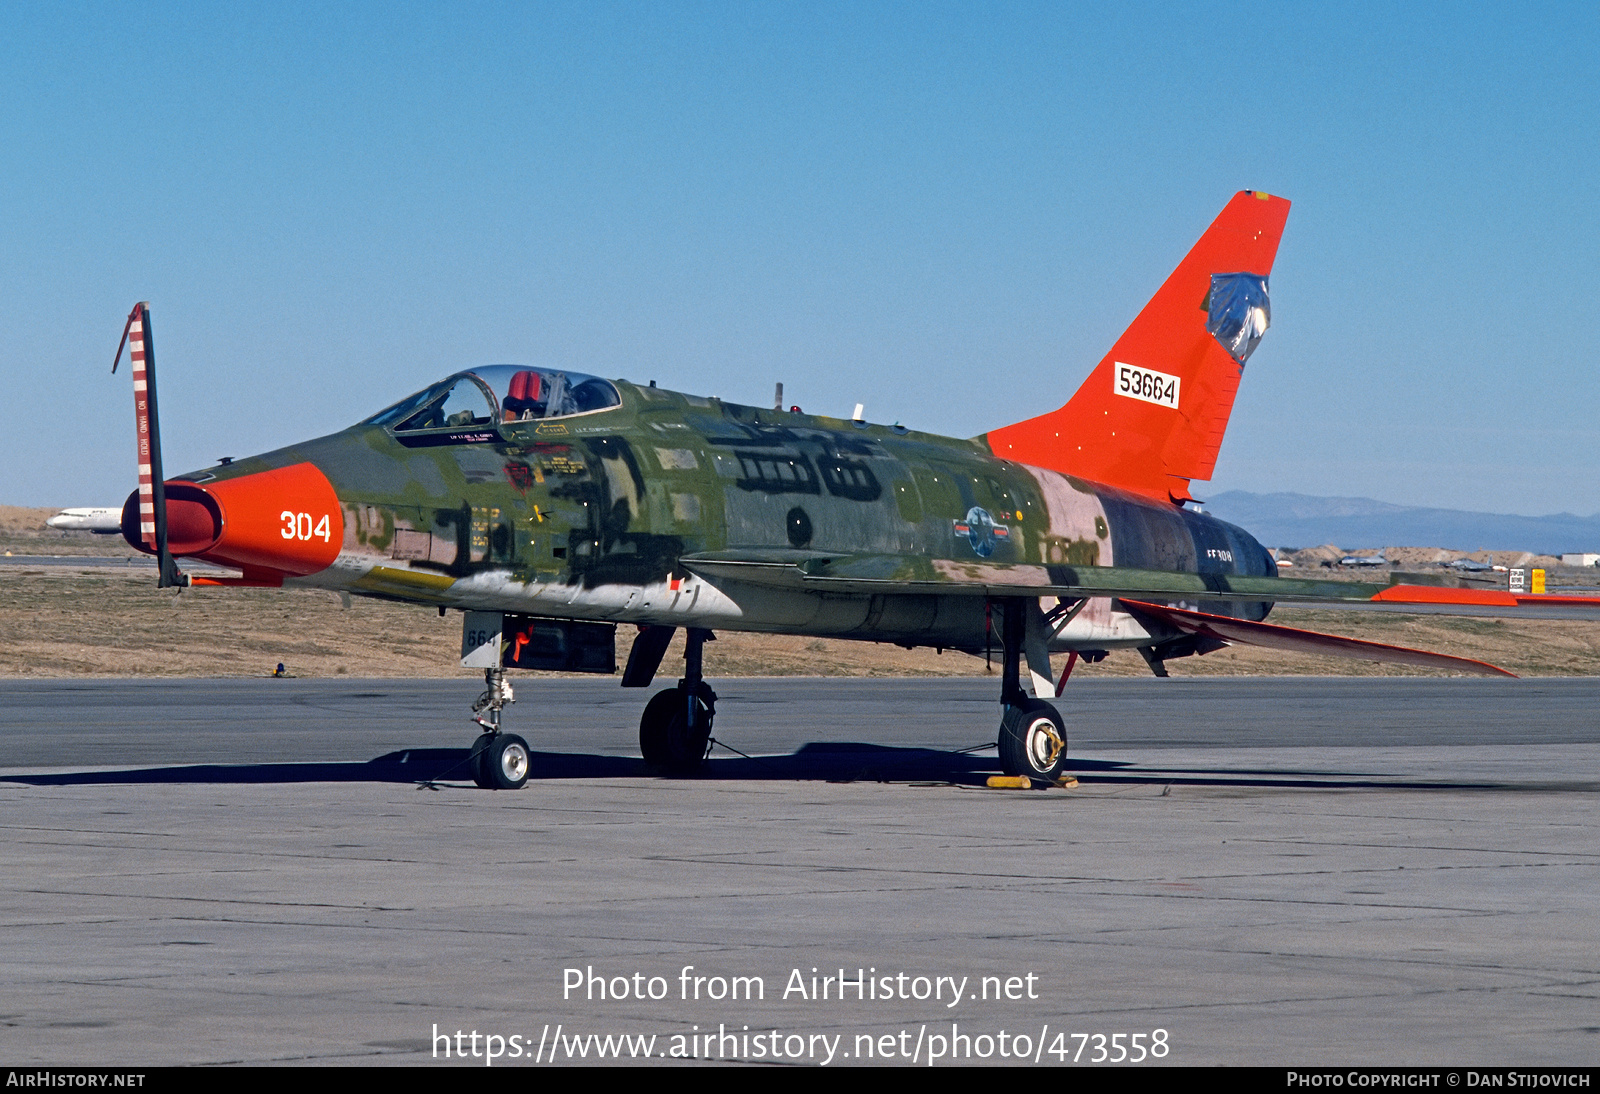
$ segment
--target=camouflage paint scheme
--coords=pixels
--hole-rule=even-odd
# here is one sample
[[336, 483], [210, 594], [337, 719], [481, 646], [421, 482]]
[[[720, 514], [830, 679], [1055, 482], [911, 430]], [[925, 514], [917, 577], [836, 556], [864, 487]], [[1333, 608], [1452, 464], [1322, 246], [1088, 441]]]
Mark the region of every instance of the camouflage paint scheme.
[[[177, 478], [207, 486], [309, 462], [328, 478], [342, 508], [343, 539], [332, 565], [284, 583], [463, 609], [518, 612], [559, 618], [871, 639], [907, 645], [979, 650], [986, 646], [986, 591], [1001, 594], [1022, 580], [1034, 595], [1072, 585], [1083, 566], [1276, 578], [1273, 559], [1248, 533], [1205, 515], [992, 456], [983, 440], [959, 440], [888, 427], [751, 407], [616, 381], [622, 405], [557, 418], [505, 422], [446, 444], [402, 445], [394, 428], [371, 424]], [[1052, 649], [1106, 648], [1166, 638], [1097, 597], [1054, 639]], [[809, 566], [843, 570], [856, 585], [883, 583], [885, 592], [788, 588], [768, 571]], [[1260, 620], [1265, 603], [1201, 602], [1201, 609]], [[741, 565], [763, 572], [734, 577]]]

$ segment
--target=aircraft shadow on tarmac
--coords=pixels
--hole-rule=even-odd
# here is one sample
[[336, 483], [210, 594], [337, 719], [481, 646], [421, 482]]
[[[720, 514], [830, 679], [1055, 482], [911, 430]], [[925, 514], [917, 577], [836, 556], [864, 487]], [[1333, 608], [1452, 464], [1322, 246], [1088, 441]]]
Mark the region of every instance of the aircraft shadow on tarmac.
[[[0, 776], [0, 780], [37, 786], [145, 784], [273, 784], [323, 782], [414, 783], [420, 787], [472, 781], [467, 766], [468, 750], [429, 748], [391, 752], [366, 762], [303, 762], [227, 765], [191, 765]], [[995, 757], [963, 752], [832, 742], [808, 744], [788, 756], [713, 756], [693, 778], [706, 781], [797, 781], [925, 783], [980, 787], [999, 770]], [[1513, 788], [1504, 782], [1418, 781], [1379, 772], [1344, 772], [1250, 769], [1148, 768], [1126, 761], [1079, 759], [1068, 768], [1084, 784], [1163, 785], [1268, 789], [1316, 789], [1503, 790]], [[660, 777], [637, 758], [575, 753], [531, 753], [532, 782], [566, 779], [621, 778], [654, 779]]]

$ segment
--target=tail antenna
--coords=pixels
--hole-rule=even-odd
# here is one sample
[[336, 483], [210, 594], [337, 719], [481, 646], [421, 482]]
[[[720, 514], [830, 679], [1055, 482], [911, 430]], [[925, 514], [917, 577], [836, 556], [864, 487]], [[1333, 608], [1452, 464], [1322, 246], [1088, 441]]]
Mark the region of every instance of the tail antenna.
[[168, 546], [168, 526], [164, 477], [162, 468], [153, 344], [148, 302], [140, 302], [130, 311], [112, 367], [114, 375], [124, 347], [129, 349], [135, 402], [139, 483], [139, 531], [142, 542], [156, 554], [159, 568], [158, 587], [180, 587], [188, 583], [178, 571]]

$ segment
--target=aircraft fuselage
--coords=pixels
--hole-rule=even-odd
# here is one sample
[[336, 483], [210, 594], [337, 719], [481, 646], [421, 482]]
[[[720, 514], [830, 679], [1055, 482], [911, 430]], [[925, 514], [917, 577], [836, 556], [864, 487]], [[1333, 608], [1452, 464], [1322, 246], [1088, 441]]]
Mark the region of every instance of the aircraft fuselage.
[[[178, 478], [216, 496], [213, 546], [204, 532], [173, 551], [242, 568], [251, 583], [311, 586], [460, 609], [516, 612], [560, 618], [844, 637], [973, 650], [984, 648], [990, 623], [984, 598], [912, 591], [874, 595], [823, 594], [696, 572], [691, 559], [719, 551], [793, 558], [869, 556], [883, 577], [927, 590], [994, 566], [1115, 566], [1189, 573], [1276, 576], [1275, 563], [1250, 534], [1206, 515], [991, 455], [984, 440], [959, 440], [890, 427], [738, 405], [618, 381], [619, 405], [558, 418], [406, 431], [370, 424]], [[1149, 628], [1104, 600], [1091, 602], [1052, 642], [1054, 649], [1103, 648], [1150, 642]], [[1269, 605], [1202, 603], [1200, 609], [1260, 620]], [[258, 526], [248, 551], [229, 542], [228, 522]], [[303, 491], [306, 464], [327, 480], [330, 492]], [[169, 505], [184, 506], [184, 489], [176, 486]], [[279, 547], [292, 562], [273, 564]]]

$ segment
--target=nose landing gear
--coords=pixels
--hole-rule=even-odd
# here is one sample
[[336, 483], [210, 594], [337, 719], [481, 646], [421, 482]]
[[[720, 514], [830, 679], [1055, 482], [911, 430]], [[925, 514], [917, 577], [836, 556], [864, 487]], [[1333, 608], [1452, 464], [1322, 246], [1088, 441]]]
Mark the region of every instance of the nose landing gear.
[[469, 766], [477, 786], [487, 789], [519, 789], [528, 782], [530, 755], [526, 741], [518, 735], [503, 733], [500, 728], [501, 713], [504, 707], [514, 702], [514, 694], [501, 666], [485, 670], [486, 689], [473, 705], [474, 720], [486, 730], [474, 743], [469, 754]]

